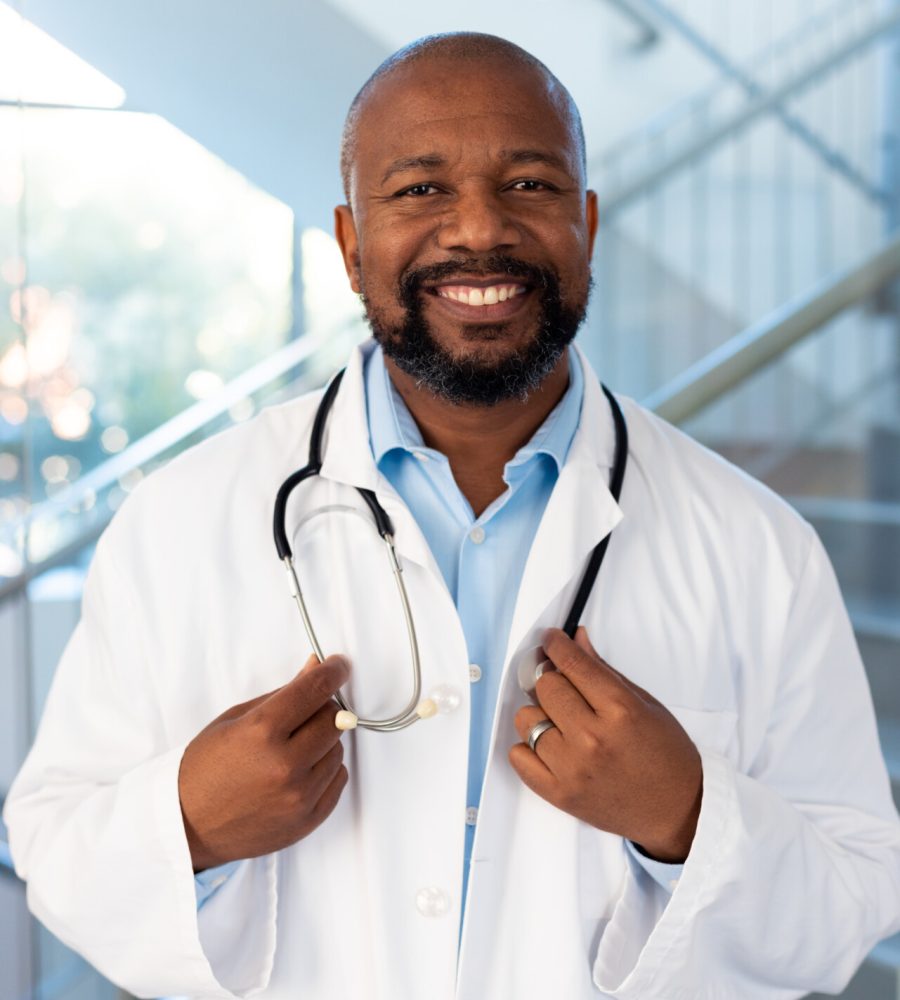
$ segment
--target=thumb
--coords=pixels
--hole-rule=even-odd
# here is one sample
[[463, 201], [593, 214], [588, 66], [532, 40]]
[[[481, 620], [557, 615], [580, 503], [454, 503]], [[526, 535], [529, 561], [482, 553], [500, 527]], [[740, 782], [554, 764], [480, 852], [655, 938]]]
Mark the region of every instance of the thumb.
[[[216, 721], [226, 721], [238, 718], [269, 699], [273, 695], [282, 690], [287, 685], [282, 685], [277, 688], [230, 707], [218, 717]], [[313, 652], [294, 679], [314, 667], [320, 662]]]

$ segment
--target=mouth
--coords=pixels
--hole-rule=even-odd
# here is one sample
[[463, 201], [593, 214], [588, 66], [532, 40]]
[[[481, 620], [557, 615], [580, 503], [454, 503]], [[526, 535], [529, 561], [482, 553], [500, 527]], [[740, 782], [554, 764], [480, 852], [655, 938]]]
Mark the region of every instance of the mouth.
[[496, 322], [516, 315], [532, 297], [532, 288], [528, 283], [505, 276], [490, 277], [481, 279], [458, 276], [425, 287], [424, 292], [436, 301], [441, 309], [454, 317], [472, 322]]

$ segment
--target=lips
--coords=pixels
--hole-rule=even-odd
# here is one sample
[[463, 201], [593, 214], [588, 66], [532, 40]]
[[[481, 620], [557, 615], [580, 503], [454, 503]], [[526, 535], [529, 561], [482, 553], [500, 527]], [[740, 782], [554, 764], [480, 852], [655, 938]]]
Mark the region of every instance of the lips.
[[499, 282], [480, 281], [476, 283], [470, 279], [463, 282], [459, 280], [439, 284], [426, 289], [429, 299], [435, 302], [439, 309], [453, 317], [475, 323], [482, 322], [495, 322], [515, 316], [530, 298], [528, 285], [505, 279]]
[[456, 317], [474, 321], [494, 321], [512, 316], [520, 309], [530, 290], [529, 285], [508, 275], [480, 278], [457, 275], [424, 287], [429, 296], [438, 300], [441, 308]]

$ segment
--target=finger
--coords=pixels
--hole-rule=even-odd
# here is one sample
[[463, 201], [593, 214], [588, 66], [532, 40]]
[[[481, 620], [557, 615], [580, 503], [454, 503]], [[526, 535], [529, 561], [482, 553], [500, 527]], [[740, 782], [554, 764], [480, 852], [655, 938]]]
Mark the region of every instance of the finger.
[[554, 723], [554, 728], [547, 730], [540, 735], [533, 751], [528, 742], [531, 731], [537, 724], [548, 719], [547, 715], [538, 707], [527, 705], [518, 711], [514, 719], [514, 723], [521, 740], [528, 748], [530, 752], [537, 753], [547, 766], [555, 773], [554, 762], [560, 752], [564, 752], [565, 746], [564, 735]]
[[601, 659], [593, 645], [584, 626], [578, 626], [575, 633], [574, 641], [587, 653], [597, 659]]
[[583, 728], [596, 722], [596, 712], [570, 680], [560, 672], [555, 670], [546, 672], [536, 683], [535, 693], [539, 706], [565, 735], [576, 728]]
[[575, 642], [588, 654], [605, 665], [607, 669], [622, 681], [628, 687], [650, 701], [660, 704], [652, 695], [606, 661], [598, 654], [592, 643], [584, 626], [578, 626], [575, 637]]
[[555, 779], [551, 771], [541, 759], [524, 743], [517, 743], [511, 747], [508, 756], [509, 762], [525, 785], [545, 800], [551, 801], [552, 791], [555, 786]]
[[338, 656], [330, 656], [321, 662], [312, 657], [295, 677], [253, 709], [269, 723], [276, 734], [287, 738], [331, 699], [349, 677], [349, 665], [345, 658]]
[[531, 705], [526, 705], [518, 710], [514, 718], [514, 724], [521, 741], [527, 744], [529, 734], [532, 728], [539, 723], [548, 719], [547, 714], [539, 707]]
[[295, 760], [311, 768], [329, 752], [340, 740], [343, 734], [333, 723], [339, 707], [335, 701], [329, 700], [290, 735], [288, 743], [290, 752]]
[[[559, 629], [549, 629], [543, 636], [542, 645], [545, 652], [562, 676], [569, 680], [595, 712], [602, 713], [604, 706], [612, 696], [621, 698], [623, 689], [627, 690], [624, 679], [600, 657], [589, 653]], [[545, 675], [548, 679], [554, 676], [550, 673]]]
[[343, 764], [344, 749], [342, 743], [338, 743], [324, 756], [319, 760], [309, 773], [308, 778], [308, 792], [310, 801], [317, 803], [328, 787]]
[[318, 801], [312, 813], [311, 820], [317, 827], [333, 812], [348, 781], [349, 775], [346, 767], [342, 764], [337, 771]]

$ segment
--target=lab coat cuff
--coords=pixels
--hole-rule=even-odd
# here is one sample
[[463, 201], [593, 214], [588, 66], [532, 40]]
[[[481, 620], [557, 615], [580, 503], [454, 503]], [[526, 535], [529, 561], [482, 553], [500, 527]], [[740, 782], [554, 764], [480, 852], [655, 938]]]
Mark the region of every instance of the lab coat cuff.
[[626, 840], [625, 847], [632, 862], [638, 865], [651, 876], [658, 885], [669, 893], [673, 892], [683, 872], [683, 863], [671, 863], [658, 860], [643, 854], [633, 842]]
[[693, 917], [714, 898], [716, 882], [714, 874], [730, 818], [736, 812], [737, 796], [733, 764], [721, 755], [700, 749], [703, 772], [703, 791], [700, 812], [694, 839], [676, 886], [671, 891], [662, 889], [643, 867], [629, 866], [624, 885], [609, 921], [602, 934], [593, 965], [593, 981], [597, 988], [618, 1000], [687, 1000], [689, 996], [665, 978], [666, 957], [689, 935]]
[[[250, 995], [267, 986], [274, 956], [274, 926], [266, 928], [273, 939], [270, 948], [261, 950], [254, 967], [231, 979], [214, 965], [203, 945], [196, 899], [195, 877], [184, 825], [178, 789], [178, 777], [185, 744], [154, 760], [149, 800], [152, 804], [153, 836], [158, 850], [163, 853], [169, 871], [174, 874], [170, 885], [175, 896], [174, 905], [167, 915], [168, 933], [174, 935], [173, 945], [179, 960], [169, 963], [177, 971], [177, 982], [172, 983], [167, 992], [227, 1000]], [[272, 912], [261, 923], [274, 924], [274, 875], [270, 891]], [[236, 937], [244, 930], [236, 920], [232, 943], [237, 945]]]
[[239, 865], [240, 861], [231, 861], [219, 866], [203, 870], [195, 874], [195, 888], [198, 911], [205, 903], [220, 887], [224, 885]]

